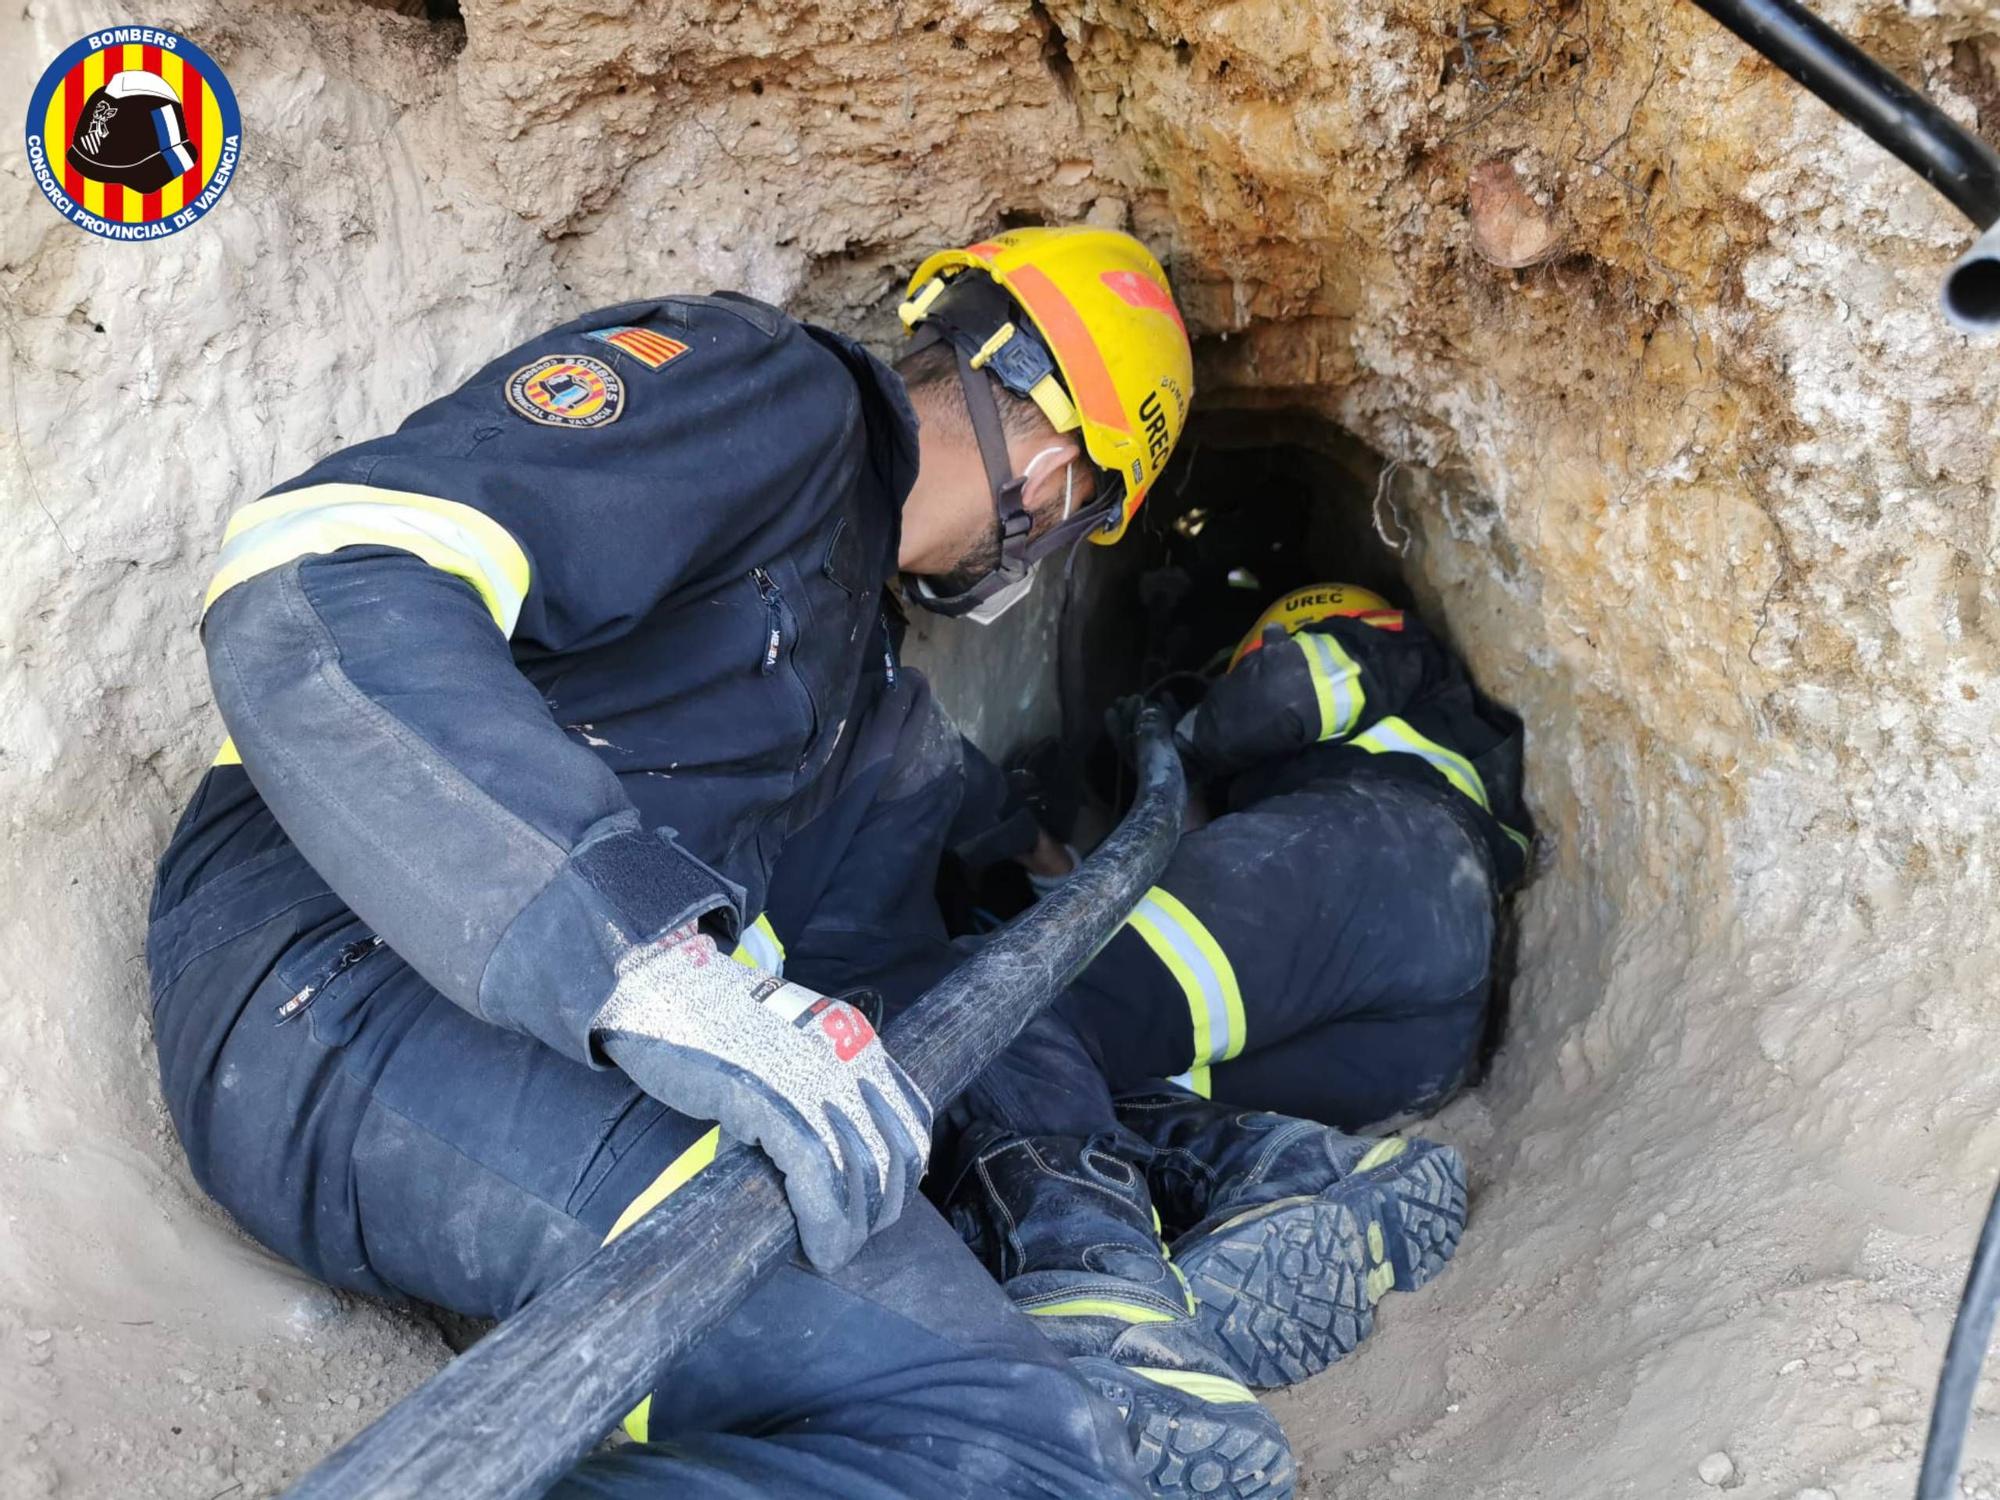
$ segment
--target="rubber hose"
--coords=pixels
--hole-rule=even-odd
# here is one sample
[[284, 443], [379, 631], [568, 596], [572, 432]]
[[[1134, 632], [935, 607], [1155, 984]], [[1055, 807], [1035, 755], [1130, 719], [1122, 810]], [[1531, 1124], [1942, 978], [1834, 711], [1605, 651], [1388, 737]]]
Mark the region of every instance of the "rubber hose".
[[[518, 1500], [541, 1494], [591, 1450], [704, 1334], [734, 1310], [765, 1275], [796, 1252], [798, 1235], [776, 1170], [761, 1153], [731, 1144], [707, 1169], [463, 1354], [308, 1474], [289, 1494], [296, 1500]], [[936, 985], [883, 1033], [883, 1040], [940, 1113], [1082, 971], [1163, 870], [1179, 839], [1186, 787], [1164, 710], [1151, 706], [1138, 714], [1133, 738], [1140, 783], [1136, 801], [1121, 823], [1075, 874]]]
[[1850, 40], [1795, 0], [1694, 0], [1705, 11], [1916, 172], [1982, 230], [2000, 220], [2000, 155]]
[[1957, 1480], [1975, 1394], [2000, 1308], [2000, 1189], [1995, 1189], [1976, 1248], [1944, 1358], [1917, 1487], [1917, 1500], [1956, 1500]]

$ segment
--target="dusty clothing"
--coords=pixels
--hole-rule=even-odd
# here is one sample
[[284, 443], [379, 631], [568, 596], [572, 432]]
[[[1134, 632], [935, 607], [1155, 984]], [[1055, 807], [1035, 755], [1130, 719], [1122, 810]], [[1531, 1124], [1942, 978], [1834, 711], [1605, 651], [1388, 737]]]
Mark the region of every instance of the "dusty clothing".
[[[586, 1068], [534, 1040], [479, 1021], [441, 995], [373, 935], [289, 846], [247, 833], [238, 847], [215, 849], [191, 888], [164, 872], [178, 899], [154, 920], [150, 942], [163, 1087], [199, 1182], [259, 1240], [329, 1283], [376, 1295], [417, 1298], [476, 1316], [505, 1317], [590, 1253], [642, 1194], [687, 1177], [715, 1151], [714, 1129], [648, 1098], [615, 1071]], [[650, 1398], [643, 1428], [653, 1445], [591, 1458], [554, 1493], [578, 1496], [827, 1496], [882, 1500], [914, 1494], [1126, 1497], [1136, 1493], [1121, 1429], [920, 1199], [835, 1277], [784, 1268], [665, 1378]], [[286, 1002], [310, 986], [315, 996], [280, 1025]]]
[[1523, 738], [1519, 719], [1480, 695], [1462, 663], [1411, 613], [1397, 612], [1317, 620], [1289, 636], [1278, 627], [1214, 685], [1182, 727], [1180, 737], [1197, 773], [1228, 781], [1227, 806], [1236, 810], [1350, 767], [1367, 766], [1460, 794], [1474, 828], [1491, 848], [1493, 868], [1503, 887], [1517, 883], [1527, 871], [1533, 831], [1522, 800]]
[[[238, 514], [204, 623], [213, 679], [233, 740], [192, 799], [160, 864], [147, 946], [164, 1093], [199, 1182], [261, 1242], [330, 1284], [504, 1317], [589, 1253], [636, 1201], [696, 1172], [716, 1147], [713, 1128], [647, 1096], [592, 1052], [588, 1033], [623, 953], [696, 916], [748, 961], [781, 968], [787, 944], [806, 967], [950, 956], [930, 886], [963, 782], [957, 738], [917, 674], [899, 671], [880, 606], [916, 451], [914, 421], [896, 377], [851, 344], [739, 298], [631, 303], [575, 321], [504, 356], [387, 437], [342, 451]], [[1135, 1486], [1122, 1430], [920, 1203], [837, 1276], [782, 1270], [655, 1393], [646, 1428], [656, 1445], [593, 1459], [568, 1482], [572, 1494], [1118, 1496]]]
[[1472, 1071], [1484, 1031], [1499, 888], [1487, 844], [1456, 793], [1358, 764], [1232, 813], [1187, 836], [1155, 889], [1059, 1005], [1115, 1093], [1169, 1076], [1213, 1099], [1354, 1128], [1441, 1102]]
[[1086, 1134], [1113, 1129], [1110, 1095], [1164, 1077], [1219, 1100], [1353, 1128], [1438, 1103], [1468, 1077], [1483, 1039], [1500, 894], [1525, 872], [1530, 826], [1521, 798], [1521, 724], [1479, 696], [1463, 667], [1414, 617], [1392, 611], [1385, 626], [1347, 617], [1318, 621], [1290, 637], [1278, 628], [1210, 689], [1179, 730], [1192, 773], [1220, 788], [1225, 812], [1184, 838], [1157, 885], [1057, 1006], [984, 1080], [971, 1105], [1016, 1130]]
[[[177, 844], [207, 838], [210, 824], [267, 804], [288, 837], [373, 930], [440, 991], [475, 1014], [592, 1064], [588, 1029], [629, 946], [699, 916], [728, 938], [762, 913], [779, 848], [828, 803], [892, 675], [880, 593], [893, 574], [901, 504], [915, 471], [915, 422], [897, 377], [854, 345], [742, 298], [684, 298], [609, 308], [529, 341], [384, 436], [335, 453], [234, 517], [203, 628], [217, 700], [256, 789], [184, 827]], [[661, 343], [630, 345], [635, 326]]]

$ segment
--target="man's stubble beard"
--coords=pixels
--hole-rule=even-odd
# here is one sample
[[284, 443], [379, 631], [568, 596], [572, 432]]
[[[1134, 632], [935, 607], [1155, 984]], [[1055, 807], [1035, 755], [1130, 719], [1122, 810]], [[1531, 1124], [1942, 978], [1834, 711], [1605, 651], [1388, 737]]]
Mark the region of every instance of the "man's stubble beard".
[[948, 570], [931, 578], [931, 589], [939, 597], [953, 597], [967, 591], [1001, 566], [1002, 554], [999, 528], [996, 522], [982, 532]]
[[[1003, 559], [1000, 525], [996, 519], [989, 522], [948, 570], [937, 575], [929, 575], [932, 592], [941, 597], [952, 597], [966, 592], [1000, 567]], [[1039, 538], [1065, 518], [1061, 511], [1045, 509], [1034, 517], [1030, 533], [1031, 540]], [[1096, 492], [1096, 484], [1086, 481], [1073, 503], [1084, 505], [1090, 504]]]

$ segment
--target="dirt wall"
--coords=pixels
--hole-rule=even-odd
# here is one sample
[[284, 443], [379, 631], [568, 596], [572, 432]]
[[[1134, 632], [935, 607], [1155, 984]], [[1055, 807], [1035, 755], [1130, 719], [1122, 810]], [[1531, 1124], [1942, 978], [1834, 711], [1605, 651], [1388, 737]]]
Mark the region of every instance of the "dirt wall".
[[[1318, 411], [1398, 461], [1378, 500], [1420, 586], [1495, 691], [1527, 716], [1545, 869], [1526, 899], [1515, 1034], [1493, 1082], [1443, 1122], [1472, 1148], [1482, 1196], [1462, 1261], [1355, 1358], [1281, 1402], [1314, 1494], [1695, 1495], [1697, 1461], [1719, 1449], [1752, 1495], [1903, 1493], [1958, 1268], [1999, 1153], [1994, 906], [1994, 358], [1941, 325], [1934, 288], [1963, 233], [1940, 203], [1688, 8], [1663, 3], [1136, 3], [468, 4], [462, 27], [326, 0], [271, 7], [186, 0], [145, 15], [40, 0], [0, 21], [0, 111], [21, 114], [38, 68], [89, 27], [124, 19], [175, 26], [216, 56], [242, 98], [247, 146], [229, 197], [193, 230], [146, 246], [88, 240], [38, 202], [18, 151], [4, 155], [0, 597], [0, 1100], [0, 1494], [266, 1493], [440, 1357], [428, 1325], [318, 1293], [260, 1257], [191, 1195], [152, 1085], [140, 952], [147, 867], [217, 739], [192, 626], [223, 516], [324, 449], [374, 432], [535, 327], [645, 290], [733, 285], [882, 340], [890, 290], [926, 250], [1008, 222], [1088, 217], [1137, 228], [1169, 262], [1198, 337], [1203, 400]], [[1829, 13], [1991, 137], [2000, 132], [1994, 19], [1972, 4], [1830, 7]], [[1979, 1484], [2000, 1488], [2000, 1431], [1981, 1426]]]

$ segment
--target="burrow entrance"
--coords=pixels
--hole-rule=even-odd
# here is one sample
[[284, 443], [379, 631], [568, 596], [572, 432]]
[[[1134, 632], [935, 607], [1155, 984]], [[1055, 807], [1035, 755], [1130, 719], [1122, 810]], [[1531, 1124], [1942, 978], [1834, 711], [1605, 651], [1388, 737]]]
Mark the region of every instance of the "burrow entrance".
[[1072, 702], [1096, 711], [1121, 694], [1146, 690], [1167, 673], [1203, 671], [1217, 651], [1233, 647], [1268, 604], [1299, 587], [1335, 581], [1366, 587], [1405, 607], [1413, 605], [1396, 539], [1400, 525], [1381, 502], [1386, 460], [1338, 426], [1305, 412], [1226, 411], [1196, 417], [1128, 535], [1114, 548], [1098, 550], [1073, 602], [1071, 628], [1087, 633], [1087, 680], [1072, 690]]
[[[1126, 536], [1115, 547], [1082, 546], [1068, 568], [1060, 555], [1045, 562], [1033, 607], [989, 630], [958, 626], [927, 636], [947, 648], [934, 673], [941, 695], [985, 749], [1024, 777], [1047, 827], [1087, 849], [1113, 825], [1130, 798], [1130, 779], [1105, 724], [1108, 710], [1129, 695], [1163, 696], [1185, 705], [1195, 700], [1270, 604], [1297, 589], [1328, 582], [1359, 585], [1420, 616], [1448, 644], [1453, 630], [1427, 590], [1423, 609], [1405, 569], [1414, 540], [1398, 495], [1410, 477], [1338, 425], [1302, 410], [1225, 410], [1195, 416], [1170, 465]], [[968, 898], [989, 918], [1011, 917], [1032, 899], [1018, 868], [989, 870], [972, 896], [947, 894], [947, 907], [963, 914]], [[1502, 1039], [1516, 945], [1514, 923], [1503, 911], [1485, 1056], [1489, 1060]]]

